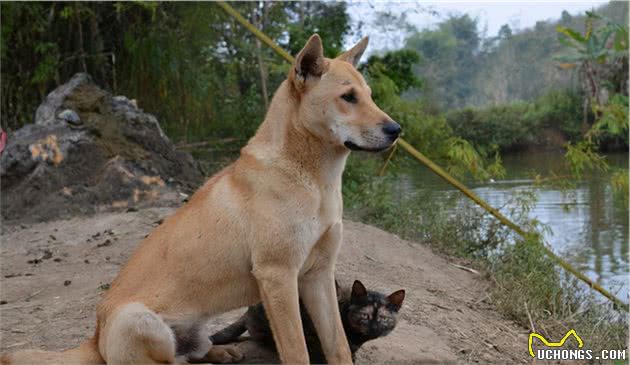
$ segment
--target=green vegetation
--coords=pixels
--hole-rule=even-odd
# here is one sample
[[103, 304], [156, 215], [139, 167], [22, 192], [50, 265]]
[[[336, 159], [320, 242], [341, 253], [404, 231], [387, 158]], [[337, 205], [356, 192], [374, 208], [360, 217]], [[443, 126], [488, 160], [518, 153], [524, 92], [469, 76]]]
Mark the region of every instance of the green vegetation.
[[[469, 141], [480, 149], [498, 149], [504, 152], [534, 145], [560, 147], [561, 143], [579, 138], [582, 108], [582, 99], [576, 92], [567, 91], [551, 91], [530, 102], [518, 102], [476, 109], [472, 108], [465, 108], [447, 113], [447, 121], [457, 135]], [[559, 140], [547, 140], [550, 134], [559, 134]]]
[[474, 70], [480, 67], [475, 55], [479, 48], [481, 39], [477, 29], [477, 21], [467, 15], [451, 17], [439, 25], [437, 30], [425, 30], [411, 35], [406, 42], [406, 47], [415, 50], [422, 56], [424, 61], [418, 67], [418, 72], [427, 77], [426, 97], [433, 102], [444, 108], [463, 107], [474, 92], [472, 85], [473, 78], [475, 74]]
[[[628, 49], [628, 23], [619, 24], [608, 18], [593, 12], [586, 12], [584, 34], [572, 28], [558, 26], [557, 30], [561, 35], [562, 43], [568, 47], [569, 53], [557, 57], [563, 68], [577, 68], [583, 97], [583, 120], [581, 129], [582, 137], [578, 143], [566, 145], [566, 157], [575, 177], [579, 178], [584, 168], [605, 170], [609, 168], [604, 158], [596, 151], [620, 144], [627, 150], [628, 146]], [[613, 187], [627, 187], [628, 173], [627, 168], [613, 174], [614, 180]], [[628, 202], [628, 189], [616, 192], [624, 196], [624, 201]], [[621, 172], [625, 178], [625, 182], [620, 182], [624, 177], [619, 178]], [[589, 114], [593, 114], [593, 118], [589, 118]]]

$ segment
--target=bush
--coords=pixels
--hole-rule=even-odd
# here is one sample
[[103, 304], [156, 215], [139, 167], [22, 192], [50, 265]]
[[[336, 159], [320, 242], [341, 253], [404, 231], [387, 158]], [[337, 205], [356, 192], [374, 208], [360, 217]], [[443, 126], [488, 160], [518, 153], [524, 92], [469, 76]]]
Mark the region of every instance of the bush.
[[525, 119], [530, 121], [532, 125], [537, 125], [543, 128], [551, 128], [561, 131], [569, 140], [574, 140], [580, 136], [580, 127], [582, 120], [582, 98], [579, 94], [568, 91], [555, 90], [547, 93], [537, 98], [533, 103]]
[[581, 114], [581, 98], [576, 94], [566, 91], [553, 91], [539, 97], [533, 102], [519, 102], [480, 109], [468, 108], [447, 113], [446, 118], [448, 124], [456, 135], [469, 141], [478, 149], [482, 151], [491, 152], [497, 149], [504, 151], [521, 148], [528, 145], [545, 143], [543, 131], [549, 129], [559, 131], [569, 140], [577, 138], [580, 132]]
[[568, 306], [575, 310], [577, 304], [572, 298], [565, 295], [561, 285], [560, 274], [553, 260], [547, 256], [541, 244], [534, 240], [528, 241], [521, 240], [514, 245], [506, 247], [502, 253], [494, 259], [494, 266], [493, 270], [497, 286], [495, 293], [495, 302], [501, 311], [525, 326], [529, 326], [528, 318], [532, 312], [538, 321], [541, 317], [555, 317], [563, 306]]
[[497, 106], [484, 109], [476, 109], [468, 108], [453, 112], [447, 114], [447, 121], [456, 135], [467, 140], [480, 149], [491, 150], [498, 148], [502, 150], [510, 149], [533, 140], [533, 136], [534, 126], [528, 125], [531, 120], [527, 120], [525, 117], [531, 105], [521, 102], [501, 106]]

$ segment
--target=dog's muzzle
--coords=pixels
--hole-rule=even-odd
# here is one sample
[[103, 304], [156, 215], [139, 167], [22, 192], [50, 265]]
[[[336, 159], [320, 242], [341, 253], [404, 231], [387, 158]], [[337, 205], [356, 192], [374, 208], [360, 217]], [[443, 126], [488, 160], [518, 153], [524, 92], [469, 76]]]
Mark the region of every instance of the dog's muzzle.
[[383, 125], [382, 130], [385, 135], [389, 137], [392, 142], [396, 140], [400, 134], [402, 129], [401, 130], [401, 126], [397, 123], [393, 121], [387, 121], [383, 123]]
[[401, 132], [401, 126], [397, 123], [393, 121], [386, 121], [382, 123], [382, 132], [389, 141], [387, 145], [376, 147], [367, 147], [361, 146], [349, 140], [344, 142], [344, 145], [349, 149], [353, 151], [358, 151], [379, 152], [388, 149], [398, 138]]

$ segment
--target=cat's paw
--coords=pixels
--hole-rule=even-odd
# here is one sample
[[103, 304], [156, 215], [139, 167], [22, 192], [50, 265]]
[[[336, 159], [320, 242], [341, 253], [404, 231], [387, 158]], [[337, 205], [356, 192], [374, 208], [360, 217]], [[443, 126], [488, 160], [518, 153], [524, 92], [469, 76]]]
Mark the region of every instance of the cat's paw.
[[216, 364], [230, 364], [240, 362], [244, 357], [243, 353], [235, 347], [230, 345], [215, 345], [210, 348], [209, 352], [205, 355], [204, 361]]

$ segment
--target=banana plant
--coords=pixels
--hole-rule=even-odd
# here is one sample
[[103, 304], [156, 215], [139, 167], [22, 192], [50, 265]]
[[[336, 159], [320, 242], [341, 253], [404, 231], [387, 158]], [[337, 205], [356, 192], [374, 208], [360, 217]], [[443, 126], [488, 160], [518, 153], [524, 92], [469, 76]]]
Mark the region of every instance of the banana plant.
[[[583, 107], [584, 111], [583, 133], [587, 133], [588, 127], [587, 117], [590, 106], [597, 120], [609, 99], [609, 89], [607, 83], [607, 69], [614, 68], [614, 64], [621, 62], [627, 64], [628, 38], [628, 27], [618, 24], [607, 18], [593, 12], [586, 12], [586, 25], [583, 33], [571, 28], [559, 25], [555, 28], [559, 34], [559, 41], [568, 48], [569, 52], [553, 57], [559, 63], [559, 67], [565, 69], [577, 69], [582, 88], [586, 96]], [[597, 26], [596, 21], [604, 22], [602, 26]]]

